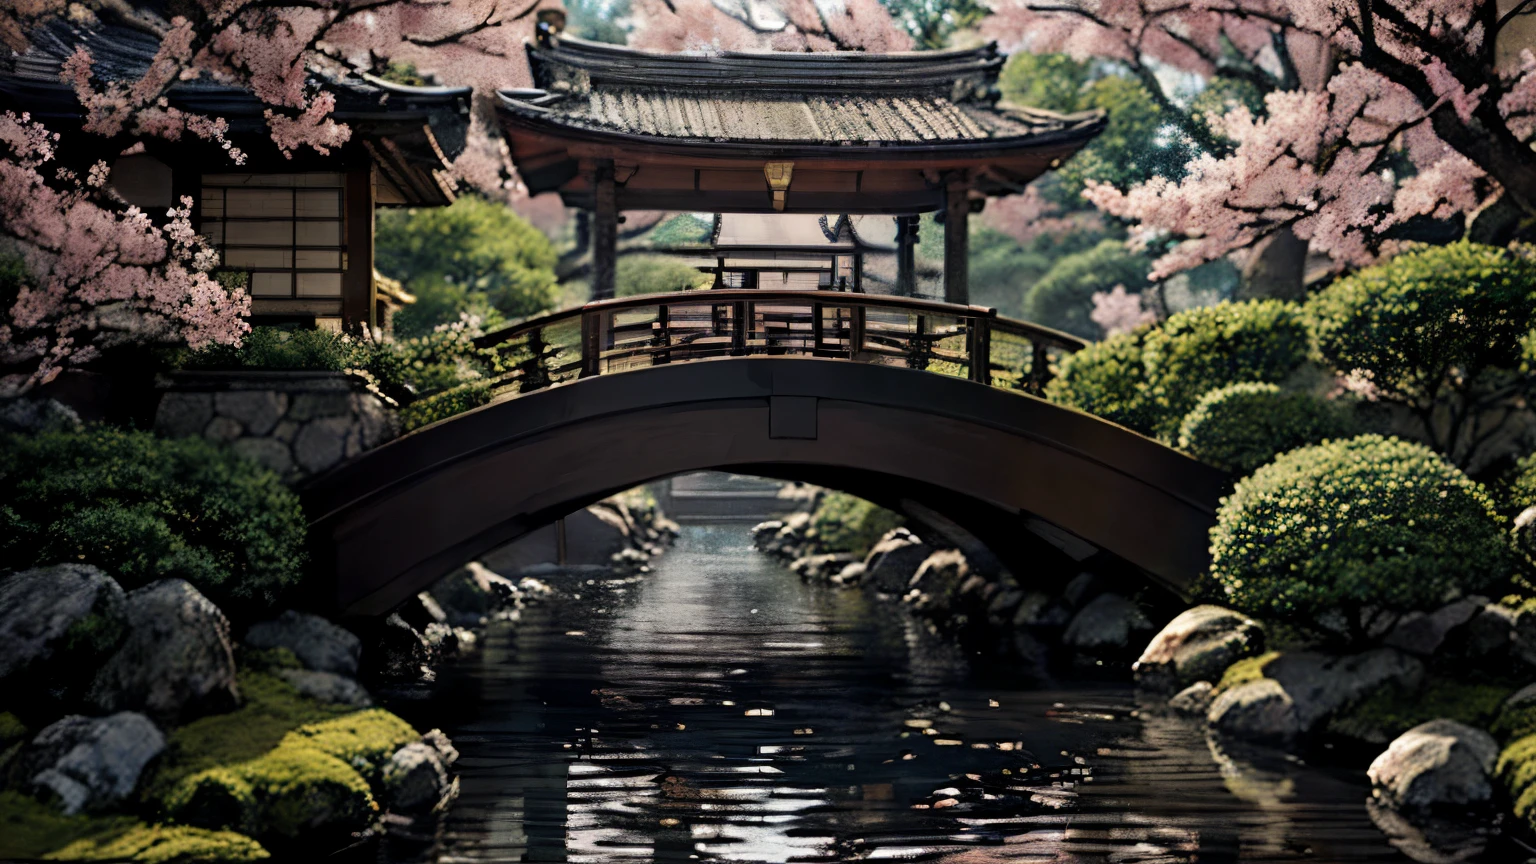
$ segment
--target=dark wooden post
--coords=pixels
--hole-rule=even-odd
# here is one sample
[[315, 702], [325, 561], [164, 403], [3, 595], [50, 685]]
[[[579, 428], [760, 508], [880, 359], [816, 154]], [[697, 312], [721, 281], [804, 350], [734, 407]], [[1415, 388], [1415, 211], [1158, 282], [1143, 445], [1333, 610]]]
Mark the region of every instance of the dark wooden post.
[[593, 278], [590, 295], [593, 300], [609, 299], [615, 296], [618, 209], [613, 160], [599, 159], [594, 180], [594, 208], [591, 228], [593, 239]]
[[581, 353], [582, 369], [579, 377], [591, 377], [600, 373], [601, 350], [601, 331], [602, 313], [598, 311], [587, 311], [582, 314], [581, 323]]
[[918, 241], [919, 216], [915, 215], [897, 216], [897, 270], [896, 295], [910, 297], [915, 295], [915, 247]]
[[969, 380], [991, 385], [990, 344], [990, 318], [977, 316], [969, 319], [968, 329], [969, 341]]
[[750, 305], [744, 301], [736, 301], [732, 306], [733, 326], [731, 354], [739, 356], [747, 354], [747, 319], [750, 312]]
[[342, 279], [342, 315], [344, 329], [353, 333], [368, 331], [377, 326], [373, 281], [374, 193], [372, 171], [370, 167], [347, 172], [345, 180], [345, 250], [346, 264]]
[[670, 362], [670, 345], [671, 339], [669, 309], [666, 304], [659, 304], [657, 312], [657, 327], [653, 345], [656, 349], [652, 356], [652, 365], [660, 365]]
[[1051, 377], [1047, 347], [1044, 342], [1034, 341], [1032, 347], [1031, 367], [1029, 378], [1030, 386], [1028, 391], [1035, 395], [1042, 395]]
[[852, 268], [852, 289], [854, 293], [863, 293], [863, 275], [864, 253], [855, 253], [853, 257]]
[[968, 249], [969, 185], [963, 177], [951, 175], [946, 184], [944, 286], [945, 300], [950, 303], [969, 304], [968, 280]]
[[863, 305], [854, 305], [850, 311], [850, 322], [849, 355], [850, 359], [856, 359], [863, 346], [865, 333], [866, 309]]
[[811, 307], [812, 321], [812, 346], [811, 355], [820, 357], [823, 349], [824, 341], [823, 305], [819, 303], [813, 303]]

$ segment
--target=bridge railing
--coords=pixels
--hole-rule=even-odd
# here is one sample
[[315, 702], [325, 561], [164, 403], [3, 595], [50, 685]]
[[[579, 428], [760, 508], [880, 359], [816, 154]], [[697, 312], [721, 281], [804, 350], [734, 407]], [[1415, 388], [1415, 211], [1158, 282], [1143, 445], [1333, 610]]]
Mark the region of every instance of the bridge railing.
[[994, 309], [901, 297], [822, 291], [780, 291], [753, 289], [694, 291], [611, 299], [510, 324], [475, 340], [494, 358], [496, 392], [520, 394], [585, 377], [672, 363], [733, 356], [790, 355], [819, 357], [918, 369], [1040, 395], [1050, 378], [1052, 361], [1085, 345], [1078, 337], [1029, 323], [997, 316]]

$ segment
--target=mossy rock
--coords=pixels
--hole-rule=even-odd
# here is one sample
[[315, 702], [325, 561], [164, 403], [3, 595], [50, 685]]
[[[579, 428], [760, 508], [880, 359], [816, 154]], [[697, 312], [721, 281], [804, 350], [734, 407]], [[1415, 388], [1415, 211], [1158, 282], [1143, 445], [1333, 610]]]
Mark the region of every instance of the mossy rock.
[[80, 839], [114, 836], [128, 830], [136, 821], [126, 816], [65, 815], [58, 810], [31, 797], [15, 791], [0, 791], [0, 860], [37, 860], [50, 852]]
[[1527, 703], [1518, 706], [1506, 707], [1502, 710], [1489, 728], [1490, 732], [1501, 741], [1512, 741], [1536, 734], [1536, 703]]
[[365, 827], [378, 809], [365, 779], [345, 762], [314, 747], [298, 743], [285, 743], [257, 760], [201, 772], [183, 780], [166, 799], [167, 810], [176, 820], [212, 829], [233, 829], [277, 841], [294, 841], [316, 835], [342, 835]]
[[1510, 687], [1498, 684], [1472, 683], [1441, 677], [1430, 677], [1417, 693], [1407, 693], [1391, 687], [1382, 688], [1329, 722], [1328, 733], [1384, 746], [1404, 732], [1430, 720], [1446, 718], [1480, 729], [1488, 728], [1512, 691]]
[[1536, 735], [1528, 735], [1517, 740], [1505, 747], [1496, 763], [1495, 774], [1508, 792], [1510, 798], [1514, 802], [1514, 814], [1529, 827], [1536, 830]]
[[1218, 694], [1224, 691], [1265, 677], [1264, 670], [1270, 663], [1281, 656], [1281, 652], [1269, 651], [1262, 654], [1240, 660], [1228, 667], [1222, 676], [1214, 692]]
[[266, 649], [244, 649], [240, 657], [241, 665], [258, 672], [270, 672], [287, 669], [303, 669], [304, 665], [293, 651], [285, 646]]
[[341, 760], [362, 774], [370, 785], [377, 788], [384, 766], [395, 751], [420, 738], [420, 734], [399, 717], [383, 709], [369, 709], [329, 720], [300, 727], [284, 738], [283, 746], [309, 746]]
[[45, 856], [49, 860], [108, 861], [128, 861], [146, 864], [196, 864], [200, 862], [217, 862], [221, 864], [243, 864], [270, 859], [270, 854], [258, 843], [249, 837], [229, 831], [211, 831], [194, 827], [139, 824], [116, 836], [78, 840]]

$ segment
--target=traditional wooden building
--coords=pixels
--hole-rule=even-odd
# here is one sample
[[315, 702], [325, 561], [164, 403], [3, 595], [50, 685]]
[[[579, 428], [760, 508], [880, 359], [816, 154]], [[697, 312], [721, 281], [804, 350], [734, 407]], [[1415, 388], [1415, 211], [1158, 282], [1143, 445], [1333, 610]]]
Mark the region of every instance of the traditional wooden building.
[[966, 244], [969, 215], [990, 196], [1020, 192], [1028, 182], [1074, 153], [1104, 127], [1101, 112], [1063, 115], [999, 103], [996, 81], [1004, 59], [993, 45], [953, 51], [886, 54], [844, 53], [771, 53], [657, 54], [566, 37], [544, 23], [538, 42], [527, 49], [537, 88], [501, 91], [500, 121], [521, 175], [532, 193], [557, 191], [568, 205], [593, 211], [594, 297], [612, 296], [617, 217], [624, 209], [735, 213], [880, 213], [903, 217], [902, 252], [911, 254], [913, 214], [941, 210], [946, 223], [945, 299], [967, 302]]
[[0, 108], [26, 112], [62, 133], [62, 147], [97, 148], [112, 167], [111, 184], [125, 200], [157, 215], [185, 196], [192, 197], [194, 225], [218, 248], [220, 270], [245, 274], [255, 323], [302, 322], [357, 331], [385, 326], [391, 310], [413, 299], [399, 287], [380, 282], [373, 268], [374, 209], [379, 206], [432, 206], [449, 204], [455, 196], [448, 163], [463, 149], [468, 123], [470, 88], [403, 86], [368, 76], [316, 76], [311, 81], [336, 95], [335, 119], [351, 127], [351, 139], [325, 156], [306, 150], [286, 159], [269, 139], [263, 104], [247, 91], [205, 79], [177, 83], [169, 93], [170, 106], [227, 120], [229, 140], [247, 154], [247, 162], [237, 166], [219, 145], [187, 135], [177, 142], [147, 136], [132, 155], [120, 155], [130, 141], [72, 132], [80, 125], [81, 108], [72, 88], [60, 80], [61, 63], [80, 45], [91, 51], [98, 80], [135, 80], [143, 74], [160, 43], [154, 35], [103, 20], [86, 26], [57, 20], [41, 30], [27, 52], [0, 58]]
[[702, 271], [715, 274], [714, 288], [774, 288], [794, 290], [840, 290], [863, 291], [864, 257], [868, 254], [891, 253], [894, 247], [873, 242], [864, 236], [870, 222], [892, 222], [889, 216], [725, 213], [714, 215], [712, 231], [705, 247], [683, 247], [673, 250], [679, 258]]

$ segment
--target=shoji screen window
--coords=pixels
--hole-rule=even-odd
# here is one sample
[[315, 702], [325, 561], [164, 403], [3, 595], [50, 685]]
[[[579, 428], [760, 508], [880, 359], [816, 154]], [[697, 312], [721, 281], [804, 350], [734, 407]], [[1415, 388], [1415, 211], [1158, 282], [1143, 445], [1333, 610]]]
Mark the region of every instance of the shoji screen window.
[[222, 268], [250, 273], [249, 291], [254, 298], [340, 298], [342, 291], [343, 255], [343, 173], [302, 173], [298, 174], [209, 174], [202, 177], [201, 225], [203, 234], [219, 249]]

